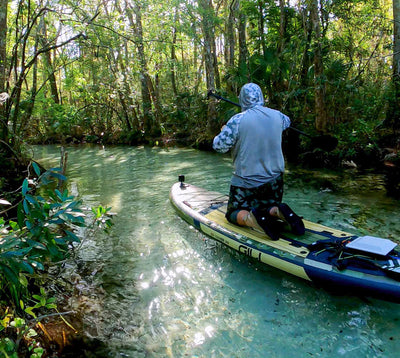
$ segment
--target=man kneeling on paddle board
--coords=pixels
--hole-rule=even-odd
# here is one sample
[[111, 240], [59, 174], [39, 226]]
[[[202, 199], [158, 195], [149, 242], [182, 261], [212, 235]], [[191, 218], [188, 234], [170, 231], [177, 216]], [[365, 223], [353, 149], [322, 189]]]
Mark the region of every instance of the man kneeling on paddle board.
[[282, 151], [282, 132], [290, 126], [290, 118], [279, 111], [264, 107], [263, 95], [259, 86], [253, 83], [248, 83], [243, 86], [240, 92], [239, 101], [242, 112], [233, 116], [221, 130], [220, 134], [214, 138], [213, 147], [218, 152], [225, 153], [232, 149], [234, 168], [231, 184], [226, 218], [230, 222], [242, 226], [246, 226], [263, 231], [273, 240], [279, 240], [279, 219], [286, 221], [291, 227], [292, 232], [298, 235], [303, 235], [305, 230], [302, 219], [292, 211], [287, 204], [282, 203], [283, 189], [284, 158]]

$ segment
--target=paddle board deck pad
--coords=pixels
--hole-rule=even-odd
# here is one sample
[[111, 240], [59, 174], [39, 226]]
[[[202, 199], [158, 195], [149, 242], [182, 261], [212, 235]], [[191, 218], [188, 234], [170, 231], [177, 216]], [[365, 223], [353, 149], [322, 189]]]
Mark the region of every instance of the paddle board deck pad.
[[174, 183], [170, 192], [170, 199], [178, 214], [187, 222], [205, 234], [243, 254], [253, 258], [263, 263], [297, 276], [335, 293], [342, 294], [353, 294], [372, 297], [390, 301], [400, 303], [400, 254], [396, 249], [396, 244], [389, 240], [370, 236], [361, 237], [305, 220], [305, 235], [297, 236], [289, 231], [289, 227], [283, 230], [278, 241], [270, 240], [267, 235], [250, 228], [241, 227], [228, 222], [225, 217], [228, 197], [220, 193], [211, 191], [182, 182]]

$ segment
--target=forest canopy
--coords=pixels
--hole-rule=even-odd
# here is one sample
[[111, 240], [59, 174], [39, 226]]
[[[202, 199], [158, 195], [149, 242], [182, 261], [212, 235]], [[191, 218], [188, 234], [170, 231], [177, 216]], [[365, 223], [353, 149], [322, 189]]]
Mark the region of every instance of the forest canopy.
[[93, 142], [134, 144], [145, 143], [182, 143], [186, 145], [197, 145], [209, 141], [236, 110], [232, 106], [207, 98], [207, 92], [211, 90], [236, 100], [240, 86], [249, 81], [258, 83], [264, 91], [268, 106], [278, 109], [289, 115], [294, 125], [311, 133], [334, 133], [340, 140], [338, 152], [342, 158], [349, 158], [371, 149], [377, 152], [384, 146], [395, 147], [399, 120], [399, 69], [400, 53], [398, 1], [380, 0], [201, 0], [197, 1], [185, 0], [113, 0], [13, 0], [2, 1], [0, 11], [0, 92], [4, 95], [0, 109], [0, 146], [3, 158], [19, 154], [25, 142], [38, 143], [65, 142]]

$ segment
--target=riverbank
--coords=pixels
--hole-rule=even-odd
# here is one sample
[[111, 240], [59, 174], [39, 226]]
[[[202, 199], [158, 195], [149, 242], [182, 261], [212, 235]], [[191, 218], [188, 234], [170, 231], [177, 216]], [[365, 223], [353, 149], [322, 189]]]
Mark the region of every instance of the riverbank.
[[[109, 208], [98, 207], [83, 209], [79, 200], [66, 190], [64, 172], [54, 168], [44, 171], [34, 160], [28, 164], [27, 173], [19, 189], [14, 191], [17, 196], [17, 203], [12, 203], [2, 198], [0, 205], [9, 208], [4, 210], [8, 218], [0, 217], [0, 351], [6, 356], [26, 355], [33, 358], [50, 357], [54, 353], [60, 354], [67, 347], [76, 346], [79, 341], [88, 337], [83, 332], [80, 310], [69, 309], [74, 292], [78, 285], [76, 277], [80, 271], [78, 266], [68, 276], [64, 270], [75, 261], [75, 251], [89, 231], [94, 231], [97, 227], [107, 231], [113, 224], [108, 214]], [[82, 237], [78, 237], [78, 230]]]

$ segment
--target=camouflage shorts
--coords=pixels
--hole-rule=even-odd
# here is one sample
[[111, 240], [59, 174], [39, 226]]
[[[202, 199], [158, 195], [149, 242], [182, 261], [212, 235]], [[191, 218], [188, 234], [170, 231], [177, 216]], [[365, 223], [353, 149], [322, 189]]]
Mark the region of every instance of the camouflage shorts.
[[283, 175], [281, 175], [275, 179], [256, 188], [244, 188], [233, 186], [231, 186], [230, 191], [226, 217], [229, 221], [236, 224], [236, 216], [238, 211], [243, 210], [251, 211], [253, 209], [268, 209], [273, 206], [277, 205], [282, 202], [283, 190]]

